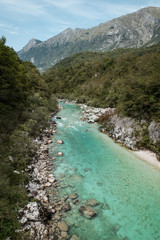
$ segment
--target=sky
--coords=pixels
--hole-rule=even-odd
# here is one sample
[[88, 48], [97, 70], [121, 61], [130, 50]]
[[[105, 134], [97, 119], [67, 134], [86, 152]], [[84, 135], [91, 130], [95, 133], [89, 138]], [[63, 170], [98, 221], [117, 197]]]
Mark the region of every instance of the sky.
[[93, 27], [105, 22], [121, 16], [135, 11], [145, 7], [152, 6], [160, 7], [160, 0], [0, 0], [0, 37], [5, 36], [7, 40], [7, 45], [14, 48], [17, 51], [21, 50], [28, 42], [32, 38], [38, 39], [42, 41], [46, 40], [56, 35], [61, 32], [67, 28], [85, 28], [85, 29]]

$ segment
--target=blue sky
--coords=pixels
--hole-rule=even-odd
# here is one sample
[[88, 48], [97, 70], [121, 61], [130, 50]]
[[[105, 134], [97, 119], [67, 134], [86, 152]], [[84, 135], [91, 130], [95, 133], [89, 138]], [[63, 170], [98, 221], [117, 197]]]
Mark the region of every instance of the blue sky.
[[155, 6], [160, 7], [160, 0], [91, 0], [0, 0], [0, 38], [3, 34], [7, 39], [7, 45], [11, 46], [17, 51], [26, 45], [31, 38], [35, 38], [43, 41], [49, 38], [54, 36], [67, 28], [90, 28], [99, 24], [128, 13], [130, 13], [142, 8], [150, 6]]

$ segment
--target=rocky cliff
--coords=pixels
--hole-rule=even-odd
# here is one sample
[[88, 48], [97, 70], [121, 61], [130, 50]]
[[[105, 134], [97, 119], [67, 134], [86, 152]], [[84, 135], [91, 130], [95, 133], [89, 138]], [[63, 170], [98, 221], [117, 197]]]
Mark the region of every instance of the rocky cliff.
[[119, 48], [138, 48], [144, 46], [149, 46], [156, 43], [160, 41], [160, 8], [154, 7], [148, 7], [150, 8], [145, 8], [138, 11], [137, 12], [120, 17], [99, 25], [90, 29], [80, 29], [78, 28], [74, 30], [70, 28], [55, 36], [43, 42], [33, 39], [20, 51], [18, 53], [19, 57], [23, 60], [30, 61], [35, 64], [36, 67], [43, 71], [48, 68], [55, 64], [66, 57], [79, 52], [86, 51], [103, 52], [113, 50]]
[[159, 155], [160, 155], [159, 149], [160, 145], [160, 123], [157, 123], [153, 121], [149, 123], [143, 120], [139, 121], [132, 118], [124, 117], [115, 114], [113, 115], [108, 117], [108, 119], [102, 123], [101, 130], [108, 133], [110, 137], [111, 137], [116, 140], [115, 141], [120, 143], [130, 149], [134, 150], [145, 149], [149, 149], [153, 151], [157, 154], [158, 159], [160, 159]]

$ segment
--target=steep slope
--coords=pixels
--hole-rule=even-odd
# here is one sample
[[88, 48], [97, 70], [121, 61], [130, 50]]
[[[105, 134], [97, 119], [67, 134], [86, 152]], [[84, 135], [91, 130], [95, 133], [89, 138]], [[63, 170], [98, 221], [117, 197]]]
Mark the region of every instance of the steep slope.
[[35, 44], [27, 44], [22, 50], [18, 52], [19, 57], [23, 60], [32, 61], [36, 67], [43, 71], [55, 64], [66, 57], [76, 53], [84, 51], [99, 52], [103, 52], [113, 50], [119, 48], [138, 48], [144, 46], [149, 46], [156, 43], [160, 42], [160, 8], [154, 7], [148, 7], [140, 10], [134, 13], [123, 16], [112, 20], [90, 29], [81, 29], [77, 28], [74, 30], [70, 28], [67, 29], [61, 33], [51, 38], [46, 41], [37, 43], [37, 39]]
[[49, 88], [52, 93], [56, 93], [61, 98], [68, 98], [75, 99], [82, 103], [85, 102], [90, 105], [98, 107], [116, 107], [124, 115], [140, 119], [145, 118], [160, 121], [160, 107], [159, 103], [160, 93], [160, 82], [159, 78], [160, 74], [160, 43], [155, 45], [141, 49], [116, 50], [104, 53], [88, 53], [87, 57], [85, 53], [80, 53], [66, 58], [55, 65], [50, 69], [46, 71], [43, 75], [46, 81], [49, 85]]

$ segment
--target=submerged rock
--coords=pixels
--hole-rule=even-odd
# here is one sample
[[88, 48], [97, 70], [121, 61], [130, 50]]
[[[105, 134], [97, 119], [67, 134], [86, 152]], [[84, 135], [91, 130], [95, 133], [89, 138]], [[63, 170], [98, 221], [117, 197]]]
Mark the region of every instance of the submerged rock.
[[92, 208], [85, 206], [81, 206], [79, 210], [80, 213], [86, 218], [90, 219], [96, 216], [97, 214]]
[[70, 198], [74, 200], [75, 199], [79, 196], [78, 195], [77, 193], [74, 193], [70, 195]]
[[89, 199], [87, 203], [89, 205], [93, 207], [96, 206], [100, 205], [99, 204], [95, 199]]
[[102, 186], [104, 184], [101, 182], [97, 182], [98, 187], [99, 186]]
[[101, 207], [103, 210], [110, 210], [110, 207], [108, 203], [103, 203]]
[[84, 168], [84, 171], [87, 172], [92, 171], [92, 169], [90, 168]]
[[65, 203], [63, 207], [64, 211], [66, 212], [71, 210], [71, 207], [69, 203]]
[[58, 228], [62, 231], [67, 232], [68, 230], [68, 226], [63, 220], [62, 222], [58, 222]]
[[59, 144], [63, 144], [64, 142], [61, 140], [57, 140], [58, 145]]
[[72, 201], [74, 203], [72, 204], [76, 204], [75, 205], [79, 203], [79, 201], [80, 200], [76, 199]]
[[58, 152], [57, 155], [58, 156], [63, 156], [63, 153], [62, 152]]
[[72, 240], [81, 240], [75, 235], [74, 235], [69, 239]]
[[63, 231], [62, 230], [61, 235], [62, 237], [66, 239], [67, 235], [68, 236], [67, 232]]

